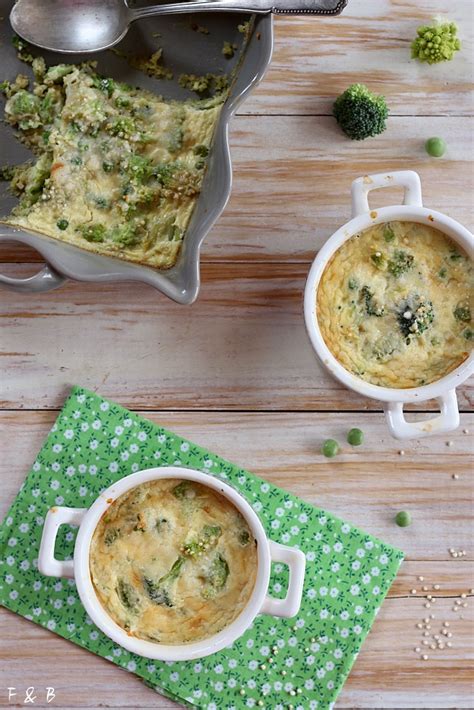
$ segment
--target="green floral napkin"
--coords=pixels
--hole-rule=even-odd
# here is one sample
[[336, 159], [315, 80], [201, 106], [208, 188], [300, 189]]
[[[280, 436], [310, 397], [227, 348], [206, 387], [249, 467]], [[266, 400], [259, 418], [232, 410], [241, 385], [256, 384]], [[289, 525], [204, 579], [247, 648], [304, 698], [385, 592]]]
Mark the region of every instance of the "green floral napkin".
[[[212, 710], [263, 707], [269, 710], [331, 708], [344, 682], [404, 556], [398, 550], [186, 440], [86, 390], [75, 387], [69, 397], [0, 529], [0, 604], [140, 676], [147, 684], [187, 706]], [[252, 626], [232, 647], [198, 661], [168, 663], [154, 662], [134, 655], [113, 643], [94, 626], [81, 605], [73, 580], [46, 578], [37, 571], [37, 556], [46, 511], [53, 505], [88, 507], [105, 487], [132, 472], [156, 466], [175, 464], [196, 468], [226, 479], [250, 501], [272, 540], [303, 549], [306, 555], [307, 567], [302, 606], [296, 618], [288, 620], [259, 615]], [[76, 529], [63, 526], [55, 549], [58, 558], [71, 559]], [[269, 591], [276, 597], [285, 597], [287, 582], [286, 566], [274, 564]]]

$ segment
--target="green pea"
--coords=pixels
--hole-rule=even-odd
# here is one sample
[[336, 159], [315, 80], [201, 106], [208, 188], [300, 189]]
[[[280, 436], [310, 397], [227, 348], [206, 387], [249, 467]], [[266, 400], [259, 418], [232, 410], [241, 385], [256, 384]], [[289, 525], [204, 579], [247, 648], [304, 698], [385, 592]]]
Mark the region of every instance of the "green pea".
[[428, 154], [433, 157], [442, 157], [446, 150], [446, 142], [442, 138], [436, 137], [431, 137], [426, 141], [425, 145], [425, 149]]
[[336, 440], [332, 439], [326, 439], [323, 444], [321, 450], [323, 455], [329, 458], [335, 457], [339, 450], [339, 446]]
[[63, 231], [67, 229], [69, 225], [69, 224], [68, 220], [64, 219], [59, 219], [57, 222], [57, 227], [61, 230]]
[[411, 523], [411, 515], [406, 511], [401, 511], [396, 515], [395, 520], [396, 524], [401, 527], [406, 527], [410, 525]]
[[352, 446], [359, 446], [363, 443], [364, 435], [361, 429], [357, 428], [353, 428], [348, 432], [347, 439], [348, 443]]

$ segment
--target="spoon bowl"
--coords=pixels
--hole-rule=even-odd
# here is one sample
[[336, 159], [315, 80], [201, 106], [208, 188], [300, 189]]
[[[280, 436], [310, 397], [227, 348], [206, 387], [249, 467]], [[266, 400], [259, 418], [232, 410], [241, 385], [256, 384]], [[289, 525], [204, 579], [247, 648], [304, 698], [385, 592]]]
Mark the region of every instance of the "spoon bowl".
[[10, 14], [11, 25], [17, 34], [30, 43], [39, 47], [62, 53], [87, 53], [96, 52], [112, 47], [124, 37], [133, 21], [155, 15], [180, 14], [195, 12], [249, 12], [259, 14], [282, 14], [335, 15], [341, 12], [349, 0], [190, 0], [132, 9], [128, 7], [126, 0], [17, 0]]
[[130, 23], [134, 18], [132, 13], [123, 0], [70, 0], [18, 0], [11, 11], [10, 22], [15, 32], [25, 40], [39, 47], [63, 53], [84, 53], [100, 51], [118, 43], [128, 31]]

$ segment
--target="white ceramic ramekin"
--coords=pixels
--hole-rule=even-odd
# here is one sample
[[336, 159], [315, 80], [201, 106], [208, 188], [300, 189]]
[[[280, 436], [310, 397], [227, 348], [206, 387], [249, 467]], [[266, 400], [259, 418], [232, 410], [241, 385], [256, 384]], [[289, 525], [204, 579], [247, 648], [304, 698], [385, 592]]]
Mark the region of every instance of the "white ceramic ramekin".
[[[296, 615], [300, 609], [305, 569], [305, 555], [300, 551], [274, 542], [268, 539], [261, 522], [249, 503], [233, 488], [218, 478], [196, 470], [178, 467], [160, 467], [131, 474], [111, 486], [100, 495], [89, 509], [54, 507], [49, 510], [45, 521], [38, 559], [38, 567], [41, 573], [48, 576], [74, 578], [80, 598], [90, 618], [111, 639], [131, 652], [148, 658], [167, 661], [181, 661], [199, 658], [215, 653], [230, 645], [247, 630], [259, 613], [288, 618]], [[185, 479], [198, 482], [215, 490], [230, 500], [245, 518], [257, 543], [258, 565], [255, 587], [246, 606], [238, 617], [228, 626], [213, 636], [193, 643], [177, 645], [165, 645], [144, 640], [131, 636], [112, 619], [101, 604], [96, 594], [91, 578], [89, 564], [89, 554], [91, 541], [94, 531], [102, 516], [116, 499], [127, 491], [143, 483], [164, 478]], [[79, 529], [75, 545], [73, 561], [60, 561], [54, 558], [55, 542], [59, 527], [64, 524], [78, 525]], [[284, 599], [275, 599], [267, 594], [272, 560], [288, 565], [290, 573], [287, 595]]]
[[[474, 237], [465, 227], [446, 215], [423, 207], [420, 178], [417, 173], [409, 170], [379, 174], [357, 178], [352, 185], [352, 219], [331, 236], [318, 253], [311, 267], [305, 288], [304, 307], [306, 327], [314, 349], [322, 362], [332, 375], [346, 386], [360, 394], [383, 402], [385, 414], [390, 432], [396, 439], [410, 439], [453, 431], [459, 424], [459, 413], [455, 389], [474, 372], [474, 353], [452, 372], [428, 385], [407, 389], [386, 388], [369, 383], [351, 373], [340, 364], [326, 345], [319, 328], [316, 300], [317, 289], [322, 275], [332, 255], [348, 240], [358, 233], [374, 225], [390, 221], [408, 221], [422, 223], [440, 230], [456, 242], [473, 258]], [[404, 187], [404, 198], [403, 205], [390, 206], [375, 210], [369, 210], [368, 195], [371, 190], [395, 186]], [[440, 415], [430, 419], [413, 423], [406, 422], [403, 411], [403, 404], [426, 401], [436, 398], [440, 407]]]

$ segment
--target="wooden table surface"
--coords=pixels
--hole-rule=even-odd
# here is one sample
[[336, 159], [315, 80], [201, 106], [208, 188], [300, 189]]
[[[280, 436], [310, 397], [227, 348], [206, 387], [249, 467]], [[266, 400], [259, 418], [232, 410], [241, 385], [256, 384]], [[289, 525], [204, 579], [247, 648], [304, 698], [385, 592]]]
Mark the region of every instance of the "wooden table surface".
[[[234, 167], [234, 190], [227, 210], [206, 241], [202, 256], [202, 292], [193, 307], [177, 306], [144, 285], [105, 285], [70, 283], [57, 291], [32, 298], [1, 291], [0, 475], [2, 516], [16, 493], [72, 383], [81, 384], [145, 415], [406, 550], [406, 559], [338, 701], [336, 708], [472, 708], [473, 611], [472, 432], [474, 428], [472, 383], [460, 388], [462, 424], [453, 435], [411, 442], [401, 445], [389, 437], [379, 405], [345, 390], [322, 370], [311, 351], [302, 320], [302, 290], [310, 262], [327, 237], [350, 217], [349, 184], [358, 175], [407, 167], [419, 171], [426, 204], [473, 228], [473, 187], [472, 0], [353, 0], [339, 19], [277, 18], [274, 59], [266, 77], [230, 125]], [[0, 706], [12, 706], [5, 687], [55, 687], [57, 708], [171, 708], [177, 706], [146, 688], [136, 677], [1, 609]], [[343, 138], [330, 114], [333, 98], [351, 83], [361, 81], [386, 95], [392, 112], [385, 134], [360, 144]], [[429, 67], [409, 59], [409, 45], [418, 25], [445, 11], [460, 24], [463, 50], [452, 63]], [[418, 624], [428, 613], [424, 596], [434, 594], [432, 632], [449, 620], [452, 646], [437, 651], [425, 646]], [[320, 455], [320, 442], [330, 436], [343, 441], [346, 430], [355, 425], [365, 429], [366, 444], [328, 461]], [[3, 273], [25, 274], [37, 269], [38, 256], [16, 246], [4, 246], [0, 252]], [[425, 138], [439, 134], [449, 143], [444, 159], [430, 159], [422, 149]], [[392, 521], [399, 509], [410, 510], [414, 524], [403, 530]], [[374, 206], [401, 200], [398, 191], [375, 194]], [[467, 593], [458, 613], [453, 612], [454, 600]], [[453, 558], [449, 549], [465, 550], [467, 555]], [[414, 649], [419, 646], [430, 656], [425, 662]]]

